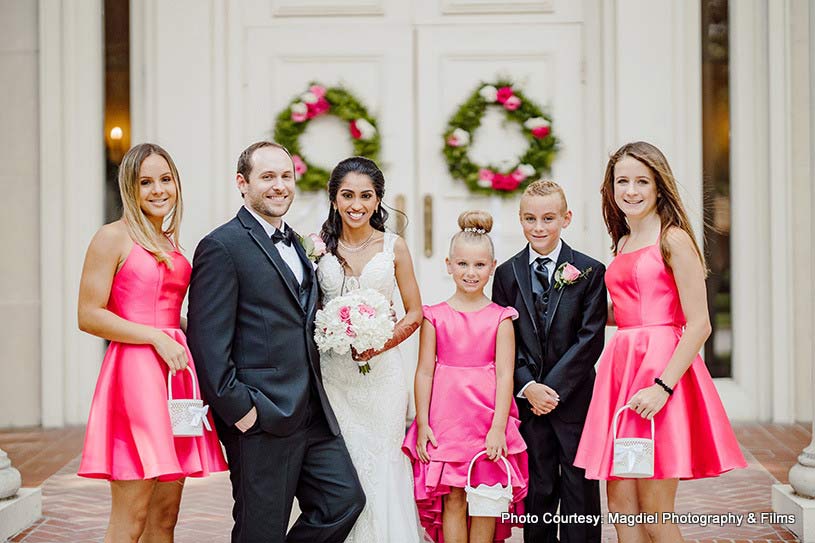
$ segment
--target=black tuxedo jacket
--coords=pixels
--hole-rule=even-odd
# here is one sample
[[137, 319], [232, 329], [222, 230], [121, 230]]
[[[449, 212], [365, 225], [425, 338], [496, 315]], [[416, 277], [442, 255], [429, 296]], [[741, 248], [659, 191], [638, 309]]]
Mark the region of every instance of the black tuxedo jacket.
[[240, 432], [234, 426], [253, 406], [257, 408], [259, 429], [277, 436], [288, 436], [307, 422], [311, 395], [318, 394], [320, 403], [332, 434], [339, 435], [339, 428], [322, 385], [318, 352], [313, 339], [318, 287], [313, 268], [299, 243], [293, 243], [302, 262], [304, 274], [301, 293], [291, 272], [262, 226], [245, 208], [241, 208], [236, 217], [207, 235], [199, 244], [194, 255], [189, 297], [187, 336], [203, 395], [212, 408], [220, 431]]
[[[564, 241], [555, 269], [568, 262], [582, 271], [591, 268], [589, 274], [575, 283], [558, 289], [554, 288], [554, 278], [547, 311], [545, 341], [543, 348], [533, 297], [528, 246], [496, 269], [493, 287], [493, 302], [503, 306], [512, 306], [518, 310], [519, 318], [514, 321], [516, 344], [516, 362], [514, 380], [516, 394], [530, 381], [541, 382], [551, 387], [559, 394], [560, 404], [549, 416], [567, 422], [582, 422], [585, 418], [592, 393], [595, 375], [594, 367], [604, 347], [604, 334], [607, 318], [607, 296], [604, 281], [605, 268], [602, 263], [572, 249]], [[519, 413], [523, 421], [533, 416], [528, 400], [518, 399]]]

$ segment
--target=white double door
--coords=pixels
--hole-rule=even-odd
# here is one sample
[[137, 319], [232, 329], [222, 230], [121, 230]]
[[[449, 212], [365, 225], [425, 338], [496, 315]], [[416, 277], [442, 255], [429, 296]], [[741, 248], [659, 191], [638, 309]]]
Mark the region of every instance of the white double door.
[[[424, 303], [436, 303], [451, 295], [454, 287], [443, 266], [450, 237], [457, 229], [456, 218], [463, 209], [488, 209], [496, 219], [493, 233], [499, 261], [511, 256], [524, 244], [517, 217], [518, 198], [474, 197], [462, 182], [450, 178], [442, 153], [444, 130], [448, 119], [478, 84], [503, 78], [515, 81], [527, 96], [548, 109], [555, 119], [554, 130], [562, 142], [552, 176], [565, 186], [573, 208], [582, 210], [581, 201], [587, 190], [594, 191], [597, 180], [587, 180], [581, 159], [584, 125], [584, 90], [581, 80], [582, 24], [415, 24], [408, 22], [354, 25], [345, 20], [317, 25], [244, 26], [241, 100], [232, 103], [240, 109], [243, 139], [271, 136], [275, 115], [314, 80], [327, 85], [341, 84], [359, 96], [378, 121], [382, 139], [381, 165], [387, 180], [385, 202], [392, 206], [401, 201], [408, 222], [403, 232], [411, 250]], [[480, 129], [473, 136], [471, 159], [485, 163], [516, 159], [527, 146], [516, 123], [507, 123], [499, 107], [489, 108]], [[301, 140], [307, 158], [329, 170], [339, 160], [353, 153], [346, 125], [330, 115], [312, 122]], [[300, 194], [291, 212], [291, 222], [304, 231], [317, 231], [329, 208], [325, 193]], [[574, 226], [568, 231], [569, 241], [578, 245], [589, 235], [578, 215]]]

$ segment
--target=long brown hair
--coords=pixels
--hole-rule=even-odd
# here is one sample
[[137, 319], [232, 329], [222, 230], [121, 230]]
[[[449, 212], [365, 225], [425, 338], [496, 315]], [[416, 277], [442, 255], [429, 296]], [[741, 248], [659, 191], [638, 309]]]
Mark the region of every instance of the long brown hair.
[[707, 269], [704, 255], [696, 241], [691, 224], [678, 192], [676, 180], [666, 158], [658, 148], [647, 142], [638, 141], [623, 145], [610, 157], [607, 165], [601, 190], [603, 215], [608, 232], [612, 239], [612, 252], [617, 255], [619, 240], [631, 232], [624, 214], [616, 204], [614, 198], [614, 169], [617, 162], [626, 156], [636, 159], [647, 167], [653, 174], [657, 191], [657, 213], [660, 217], [661, 227], [659, 244], [663, 259], [667, 264], [670, 260], [670, 251], [664, 234], [672, 227], [680, 228], [688, 234], [704, 268]]
[[[169, 237], [175, 246], [179, 247], [179, 231], [183, 208], [183, 204], [180, 180], [177, 169], [170, 155], [160, 146], [150, 143], [143, 143], [130, 148], [123, 158], [119, 170], [118, 181], [123, 210], [123, 220], [132, 239], [149, 252], [160, 262], [172, 269], [173, 265], [170, 257], [162, 248], [161, 235]], [[175, 205], [165, 218], [162, 228], [162, 234], [158, 234], [142, 210], [139, 201], [140, 186], [139, 181], [139, 173], [142, 162], [152, 154], [159, 155], [167, 161], [171, 171], [176, 190], [176, 201]]]

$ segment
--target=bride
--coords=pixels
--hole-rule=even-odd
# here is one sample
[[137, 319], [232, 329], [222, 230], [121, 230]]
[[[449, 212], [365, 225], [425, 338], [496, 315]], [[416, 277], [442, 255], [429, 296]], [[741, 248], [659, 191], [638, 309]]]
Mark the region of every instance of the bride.
[[[409, 460], [401, 451], [409, 399], [404, 377], [402, 357], [396, 346], [410, 336], [420, 325], [422, 317], [421, 297], [407, 246], [402, 238], [384, 230], [388, 214], [381, 206], [385, 182], [383, 174], [374, 162], [362, 157], [351, 157], [340, 162], [331, 173], [328, 186], [331, 209], [320, 233], [328, 251], [319, 261], [317, 275], [324, 302], [359, 288], [375, 289], [390, 300], [398, 284], [406, 314], [396, 325], [392, 337], [381, 350], [342, 355], [321, 354], [322, 380], [367, 498], [367, 504], [345, 543], [364, 543], [387, 542], [412, 543], [422, 541], [413, 494], [413, 479]], [[359, 373], [357, 361], [369, 361], [371, 371], [366, 374]]]

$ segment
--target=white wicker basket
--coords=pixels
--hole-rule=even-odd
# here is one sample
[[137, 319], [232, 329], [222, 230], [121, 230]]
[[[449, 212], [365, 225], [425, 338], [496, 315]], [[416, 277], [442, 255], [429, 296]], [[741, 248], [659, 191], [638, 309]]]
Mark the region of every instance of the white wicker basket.
[[624, 405], [615, 413], [613, 421], [613, 461], [611, 475], [616, 477], [627, 478], [652, 478], [654, 474], [654, 422], [651, 418], [651, 438], [617, 438], [617, 424], [620, 414], [631, 406]]
[[509, 511], [509, 505], [512, 499], [511, 474], [510, 466], [505, 457], [499, 456], [505, 466], [507, 473], [507, 485], [503, 486], [499, 483], [489, 486], [483, 483], [474, 488], [471, 485], [471, 475], [474, 463], [480, 456], [488, 454], [486, 450], [478, 453], [471, 460], [469, 465], [465, 490], [469, 516], [486, 517], [498, 517]]
[[170, 419], [174, 436], [185, 437], [193, 437], [202, 436], [204, 426], [208, 431], [212, 431], [207, 417], [208, 406], [204, 406], [202, 401], [198, 396], [198, 386], [195, 374], [188, 365], [186, 369], [191, 377], [193, 386], [193, 399], [174, 399], [172, 389], [172, 373], [168, 371], [168, 407]]

